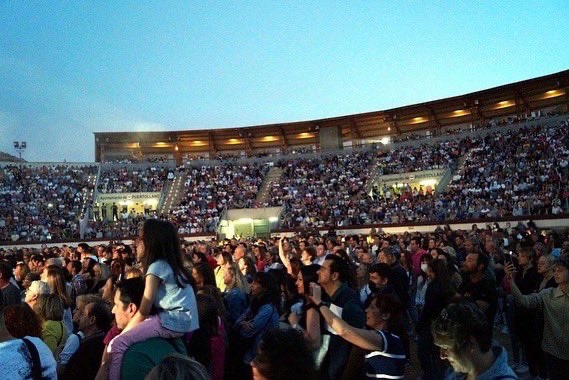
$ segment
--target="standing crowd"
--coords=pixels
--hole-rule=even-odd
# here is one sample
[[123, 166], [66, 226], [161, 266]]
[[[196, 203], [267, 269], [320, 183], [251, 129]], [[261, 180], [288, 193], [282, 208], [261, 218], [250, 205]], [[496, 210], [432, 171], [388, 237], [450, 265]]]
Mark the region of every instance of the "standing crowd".
[[[332, 231], [324, 237], [307, 231], [296, 236], [261, 240], [237, 239], [193, 243], [180, 240], [172, 223], [150, 218], [141, 227], [135, 244], [128, 246], [119, 242], [92, 247], [85, 244], [38, 249], [0, 250], [0, 358], [0, 371], [13, 379], [143, 379], [190, 378], [201, 379], [313, 379], [408, 378], [410, 360], [416, 358], [420, 365], [423, 379], [515, 379], [522, 375], [537, 379], [563, 379], [569, 370], [569, 236], [565, 233], [539, 231], [533, 223], [512, 228], [488, 225], [480, 230], [475, 224], [470, 231], [453, 231], [447, 226], [430, 233], [404, 233], [396, 236], [373, 231], [368, 236], [352, 235], [338, 238]], [[511, 340], [512, 358], [498, 341]]]

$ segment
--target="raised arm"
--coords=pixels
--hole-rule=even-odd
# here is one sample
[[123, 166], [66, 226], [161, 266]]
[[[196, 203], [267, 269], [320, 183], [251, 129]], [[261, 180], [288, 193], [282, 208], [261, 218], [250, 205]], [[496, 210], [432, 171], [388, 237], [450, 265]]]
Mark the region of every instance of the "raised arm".
[[527, 295], [523, 295], [517, 286], [514, 279], [515, 268], [513, 264], [509, 263], [504, 267], [507, 277], [510, 282], [511, 292], [516, 302], [521, 305], [528, 308], [535, 308], [539, 307], [543, 303], [542, 298], [545, 292], [534, 293]]
[[292, 269], [289, 258], [285, 255], [283, 247], [283, 242], [284, 236], [279, 239], [279, 244], [278, 248], [279, 252], [279, 256], [283, 264], [286, 268], [288, 273], [292, 275]]
[[311, 283], [312, 294], [311, 299], [316, 304], [322, 315], [330, 327], [340, 336], [349, 342], [357, 346], [366, 350], [382, 350], [384, 345], [383, 339], [381, 337], [376, 331], [356, 328], [351, 326], [330, 310], [327, 305], [322, 304], [321, 295], [321, 287], [314, 283]]
[[292, 312], [289, 316], [288, 320], [292, 326], [297, 326], [296, 328], [302, 331], [304, 337], [309, 346], [310, 349], [315, 349], [319, 347], [321, 343], [320, 322], [320, 317], [318, 311], [313, 307], [311, 307], [306, 310], [306, 330], [303, 330], [298, 324], [301, 317], [294, 312]]

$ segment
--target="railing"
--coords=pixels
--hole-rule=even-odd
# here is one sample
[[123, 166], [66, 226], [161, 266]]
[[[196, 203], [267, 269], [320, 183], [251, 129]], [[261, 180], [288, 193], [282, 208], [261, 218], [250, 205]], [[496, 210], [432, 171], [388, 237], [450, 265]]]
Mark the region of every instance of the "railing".
[[[453, 175], [453, 174], [456, 169], [449, 167], [449, 168], [445, 173], [438, 183], [436, 187], [435, 193], [438, 194], [442, 194], [452, 179]], [[455, 164], [452, 166], [456, 167], [456, 163], [452, 163]]]
[[173, 186], [174, 182], [175, 181], [166, 181], [166, 183], [163, 188], [160, 197], [159, 201], [157, 205], [157, 214], [159, 215], [164, 213], [163, 209], [166, 196], [171, 190]]
[[227, 205], [225, 205], [220, 215], [220, 217], [217, 225], [215, 229], [216, 232], [219, 236], [221, 233], [221, 222], [227, 218], [227, 214], [228, 210]]

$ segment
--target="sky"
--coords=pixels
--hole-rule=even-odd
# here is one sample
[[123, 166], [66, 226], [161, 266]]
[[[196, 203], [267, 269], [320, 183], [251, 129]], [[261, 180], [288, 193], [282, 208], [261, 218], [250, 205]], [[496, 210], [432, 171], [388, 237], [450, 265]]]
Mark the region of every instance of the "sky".
[[94, 161], [94, 132], [185, 130], [236, 127], [317, 119], [386, 109], [454, 96], [569, 69], [569, 0], [528, 1], [309, 1], [30, 1], [0, 0], [0, 150], [17, 156], [12, 141], [26, 141], [28, 146], [22, 157], [29, 161]]

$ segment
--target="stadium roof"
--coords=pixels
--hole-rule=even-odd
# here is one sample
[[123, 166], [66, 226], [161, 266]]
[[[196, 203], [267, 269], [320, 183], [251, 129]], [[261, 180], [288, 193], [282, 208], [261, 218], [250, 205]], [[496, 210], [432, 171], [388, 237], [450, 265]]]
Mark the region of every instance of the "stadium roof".
[[468, 123], [479, 124], [492, 118], [514, 115], [520, 117], [533, 111], [561, 105], [569, 105], [569, 69], [557, 73], [458, 96], [411, 105], [385, 110], [306, 121], [216, 129], [157, 132], [95, 132], [95, 157], [98, 162], [103, 155], [173, 154], [242, 151], [252, 152], [278, 148], [284, 148], [319, 144], [319, 132], [322, 127], [340, 127], [343, 141], [359, 141], [427, 130], [435, 130], [440, 128]]

